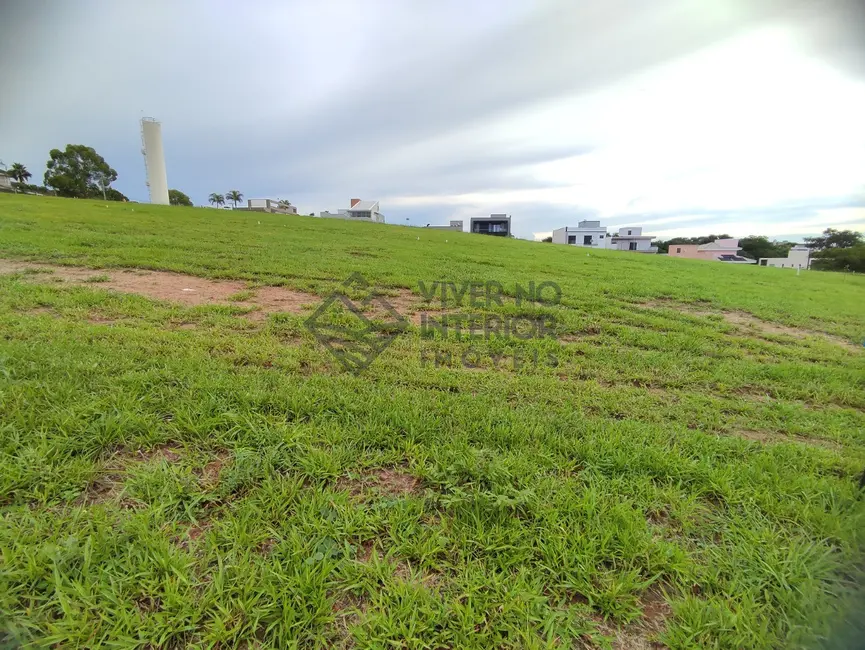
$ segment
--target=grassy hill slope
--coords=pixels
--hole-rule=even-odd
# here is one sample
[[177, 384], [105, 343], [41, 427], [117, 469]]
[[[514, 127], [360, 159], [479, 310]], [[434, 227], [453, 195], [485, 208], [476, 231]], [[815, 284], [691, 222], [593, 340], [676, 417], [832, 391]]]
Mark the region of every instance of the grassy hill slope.
[[[863, 555], [863, 507], [856, 481], [865, 465], [865, 277], [736, 266], [391, 226], [227, 211], [0, 195], [0, 259], [58, 264], [5, 269], [0, 284], [0, 632], [38, 646], [417, 647], [578, 647], [763, 648], [816, 647], [836, 630]], [[346, 373], [303, 324], [312, 309], [255, 315], [246, 302], [272, 284], [305, 292], [316, 304], [358, 271], [412, 321], [363, 374]], [[450, 311], [545, 319], [552, 325], [549, 338], [472, 340], [421, 331], [421, 281], [499, 283], [505, 295], [502, 304], [448, 305]], [[195, 307], [106, 289], [123, 269], [152, 269], [247, 282], [240, 297]], [[517, 286], [558, 284], [561, 302], [516, 303]], [[81, 280], [63, 280], [62, 264], [94, 269]]]

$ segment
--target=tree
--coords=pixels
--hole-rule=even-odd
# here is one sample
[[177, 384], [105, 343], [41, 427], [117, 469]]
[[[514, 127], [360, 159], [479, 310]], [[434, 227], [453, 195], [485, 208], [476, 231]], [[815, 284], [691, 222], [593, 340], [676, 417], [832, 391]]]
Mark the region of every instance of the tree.
[[104, 196], [105, 200], [126, 202], [128, 199], [126, 196], [114, 188], [108, 187], [105, 191]]
[[805, 238], [805, 245], [814, 250], [820, 250], [836, 248], [850, 248], [865, 243], [861, 233], [848, 230], [840, 231], [830, 228], [826, 228], [823, 232], [821, 237], [815, 237]]
[[117, 179], [117, 174], [93, 148], [82, 145], [73, 145], [69, 144], [64, 151], [52, 148], [44, 177], [44, 184], [55, 189], [59, 196], [79, 198], [106, 196], [109, 185]]
[[225, 199], [233, 202], [235, 208], [237, 207], [237, 203], [243, 199], [243, 194], [236, 190], [231, 190], [225, 194]]
[[187, 195], [181, 191], [176, 189], [169, 189], [168, 194], [169, 198], [169, 202], [171, 205], [192, 207], [193, 203]]
[[740, 239], [739, 244], [741, 248], [741, 254], [747, 257], [758, 260], [761, 258], [786, 257], [789, 251], [796, 243], [784, 241], [785, 242], [770, 241], [766, 236], [753, 236]]
[[838, 247], [826, 248], [815, 253], [812, 257], [811, 268], [818, 270], [841, 271], [849, 271], [865, 273], [865, 244], [861, 243], [854, 246], [846, 247]]
[[728, 234], [714, 235], [711, 234], [707, 236], [693, 237], [679, 237], [664, 241], [658, 241], [656, 245], [657, 245], [659, 253], [668, 253], [670, 245], [691, 245], [695, 244], [700, 245], [705, 244], [720, 239], [728, 239], [732, 237]]
[[11, 178], [21, 185], [25, 184], [32, 176], [32, 175], [23, 164], [15, 162], [7, 171], [6, 174]]
[[543, 238], [541, 241], [545, 243], [552, 243], [552, 236], [550, 236]]
[[225, 204], [225, 198], [222, 194], [212, 193], [209, 196], [208, 201], [212, 204], [216, 205], [217, 208]]

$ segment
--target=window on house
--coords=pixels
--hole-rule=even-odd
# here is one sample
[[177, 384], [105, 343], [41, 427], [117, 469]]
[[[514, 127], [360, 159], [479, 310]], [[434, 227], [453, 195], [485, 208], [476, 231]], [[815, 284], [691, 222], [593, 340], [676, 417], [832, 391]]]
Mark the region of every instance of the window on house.
[[630, 242], [629, 245], [629, 250], [637, 250], [637, 242]]
[[632, 235], [632, 230], [628, 230], [627, 233], [629, 236]]
[[569, 235], [567, 239], [568, 239], [567, 243], [570, 244], [576, 244], [576, 235]]
[[583, 239], [583, 245], [592, 245], [592, 236], [590, 235], [585, 235]]
[[676, 253], [681, 253], [682, 249], [679, 247], [676, 248]]
[[604, 239], [604, 235], [602, 233], [599, 237], [599, 239]]

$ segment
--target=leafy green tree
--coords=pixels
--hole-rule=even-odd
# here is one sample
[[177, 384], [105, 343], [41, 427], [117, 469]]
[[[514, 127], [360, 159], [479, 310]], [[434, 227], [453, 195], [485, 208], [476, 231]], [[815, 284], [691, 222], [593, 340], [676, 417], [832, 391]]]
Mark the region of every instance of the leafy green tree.
[[176, 189], [169, 189], [168, 193], [169, 199], [169, 203], [172, 205], [192, 207], [193, 203], [187, 195], [181, 191]]
[[106, 200], [115, 201], [120, 201], [125, 202], [129, 199], [123, 194], [114, 188], [109, 187], [105, 190], [104, 197]]
[[55, 189], [59, 196], [81, 198], [102, 196], [107, 199], [107, 189], [117, 178], [117, 174], [93, 148], [82, 145], [69, 144], [64, 151], [52, 148], [44, 177], [44, 184]]
[[670, 240], [657, 242], [658, 250], [659, 253], [668, 253], [670, 245], [700, 245], [708, 243], [717, 239], [728, 239], [732, 237], [727, 234], [715, 235], [695, 237], [679, 237], [670, 239]]
[[13, 179], [20, 185], [24, 185], [32, 176], [32, 175], [23, 164], [15, 162], [10, 166], [6, 173], [9, 177]]
[[216, 205], [217, 208], [225, 204], [225, 197], [221, 194], [215, 193], [211, 193], [208, 198], [209, 203]]
[[814, 250], [821, 250], [835, 248], [850, 248], [865, 243], [861, 233], [848, 230], [840, 231], [830, 228], [826, 228], [820, 237], [805, 238], [805, 245]]
[[856, 245], [848, 247], [839, 247], [825, 248], [815, 253], [812, 257], [811, 268], [818, 270], [843, 271], [851, 271], [861, 273], [865, 273], [865, 243], [861, 243]]
[[790, 249], [796, 244], [792, 242], [783, 242], [771, 241], [765, 236], [753, 236], [740, 239], [739, 244], [742, 249], [741, 254], [752, 259], [786, 257]]
[[243, 194], [236, 190], [231, 190], [225, 194], [225, 199], [233, 202], [235, 208], [237, 207], [237, 203], [243, 199]]
[[550, 236], [543, 238], [541, 241], [545, 243], [552, 243], [552, 236]]

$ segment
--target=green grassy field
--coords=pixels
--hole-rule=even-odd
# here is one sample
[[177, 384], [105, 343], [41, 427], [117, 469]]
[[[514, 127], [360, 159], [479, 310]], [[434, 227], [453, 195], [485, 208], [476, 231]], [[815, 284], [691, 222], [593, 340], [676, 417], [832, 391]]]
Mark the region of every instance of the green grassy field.
[[[845, 647], [856, 609], [855, 583], [862, 578], [865, 514], [858, 484], [865, 456], [865, 277], [737, 266], [576, 248], [414, 228], [213, 210], [0, 195], [0, 259], [58, 265], [0, 273], [0, 639], [33, 647], [780, 648]], [[544, 317], [555, 329], [552, 338], [469, 341], [423, 331], [413, 323], [362, 374], [347, 373], [303, 325], [311, 310], [250, 318], [245, 302], [271, 284], [309, 293], [312, 302], [324, 299], [355, 271], [409, 312], [421, 308], [420, 282], [490, 282], [502, 285], [505, 299], [470, 311], [503, 316]], [[162, 270], [246, 283], [229, 301], [191, 306], [110, 290], [111, 275], [128, 268]], [[515, 304], [516, 286], [553, 281], [561, 288], [561, 303]], [[62, 280], [61, 266], [92, 268], [83, 280]], [[555, 362], [513, 364], [514, 356]], [[459, 363], [470, 349], [476, 368]]]

